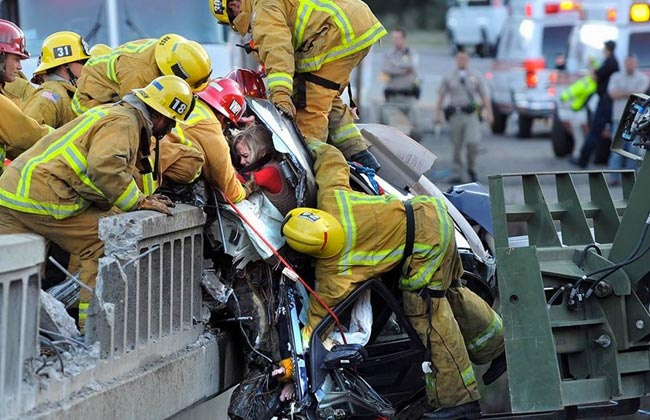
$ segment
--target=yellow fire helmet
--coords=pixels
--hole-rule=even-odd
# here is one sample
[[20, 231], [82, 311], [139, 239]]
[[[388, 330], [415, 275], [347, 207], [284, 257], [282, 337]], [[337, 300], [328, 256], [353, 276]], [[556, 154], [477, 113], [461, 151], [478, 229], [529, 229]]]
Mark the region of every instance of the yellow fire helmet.
[[290, 211], [285, 217], [282, 228], [282, 233], [290, 247], [299, 252], [318, 258], [328, 258], [336, 255], [342, 250], [345, 240], [345, 235], [342, 227], [339, 221], [330, 214], [322, 210], [311, 208], [297, 208]]
[[190, 115], [195, 103], [195, 98], [189, 86], [185, 81], [178, 77], [173, 75], [164, 75], [155, 79], [144, 88], [137, 89], [133, 89], [133, 93], [146, 104], [164, 116], [177, 121], [184, 121]]
[[231, 26], [231, 20], [227, 8], [227, 4], [228, 0], [209, 0], [210, 9], [217, 20], [221, 24], [227, 25]]
[[40, 75], [44, 74], [49, 70], [65, 64], [80, 61], [84, 61], [90, 58], [87, 44], [79, 34], [69, 31], [56, 32], [48, 36], [43, 42], [38, 62], [38, 66], [33, 75]]
[[175, 34], [166, 34], [161, 37], [158, 42], [155, 49], [155, 60], [161, 72], [165, 75], [175, 75], [186, 81], [194, 91], [199, 91], [206, 87], [212, 71], [210, 58], [205, 48], [195, 41], [190, 41], [179, 35]]
[[109, 46], [105, 44], [99, 43], [100, 44], [96, 44], [91, 47], [89, 52], [91, 57], [95, 57], [109, 54], [112, 52], [112, 48]]

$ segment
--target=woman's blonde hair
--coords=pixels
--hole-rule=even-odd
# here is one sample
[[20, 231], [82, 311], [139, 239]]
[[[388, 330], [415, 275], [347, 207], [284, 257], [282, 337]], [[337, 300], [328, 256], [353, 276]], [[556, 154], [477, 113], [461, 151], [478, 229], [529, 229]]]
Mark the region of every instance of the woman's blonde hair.
[[241, 142], [249, 148], [249, 159], [251, 163], [254, 163], [266, 156], [267, 156], [275, 152], [273, 145], [272, 136], [269, 130], [263, 126], [258, 124], [249, 126], [238, 134], [233, 141], [233, 147], [236, 151], [236, 146]]

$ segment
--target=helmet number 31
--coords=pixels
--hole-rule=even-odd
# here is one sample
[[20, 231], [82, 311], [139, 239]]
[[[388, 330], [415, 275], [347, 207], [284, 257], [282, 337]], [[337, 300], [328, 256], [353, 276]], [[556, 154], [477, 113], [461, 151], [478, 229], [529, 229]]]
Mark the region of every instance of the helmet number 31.
[[71, 45], [65, 45], [63, 46], [58, 46], [54, 48], [53, 49], [53, 54], [55, 58], [59, 58], [71, 56], [72, 54], [72, 50]]

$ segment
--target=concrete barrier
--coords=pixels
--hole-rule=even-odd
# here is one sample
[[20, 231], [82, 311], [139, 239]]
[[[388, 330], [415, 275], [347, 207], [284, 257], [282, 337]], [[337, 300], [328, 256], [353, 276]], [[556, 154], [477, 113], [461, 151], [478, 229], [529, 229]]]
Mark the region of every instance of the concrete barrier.
[[0, 418], [16, 415], [26, 406], [33, 405], [35, 397], [35, 387], [26, 366], [38, 353], [39, 298], [41, 266], [45, 258], [45, 241], [41, 236], [29, 234], [0, 235]]

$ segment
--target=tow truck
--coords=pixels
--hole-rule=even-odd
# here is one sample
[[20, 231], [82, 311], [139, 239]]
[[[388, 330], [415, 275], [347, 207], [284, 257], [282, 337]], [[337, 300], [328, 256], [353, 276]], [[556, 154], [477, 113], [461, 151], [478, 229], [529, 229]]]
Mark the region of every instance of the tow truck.
[[[641, 71], [650, 72], [650, 52], [647, 48], [650, 38], [650, 3], [646, 1], [626, 0], [615, 2], [600, 0], [592, 0], [584, 6], [583, 18], [570, 34], [567, 57], [567, 75], [560, 82], [557, 88], [559, 93], [574, 82], [588, 73], [590, 61], [602, 60], [602, 49], [605, 41], [612, 40], [616, 42], [615, 55], [621, 65], [628, 54], [635, 54], [638, 58], [638, 64]], [[557, 110], [554, 117], [551, 135], [553, 150], [557, 157], [567, 156], [580, 147], [582, 140], [588, 131], [588, 109], [594, 108], [597, 98], [595, 94], [586, 107], [577, 111], [572, 110], [569, 102], [563, 102], [556, 96]], [[606, 139], [603, 143], [599, 155], [606, 154], [609, 148], [610, 132], [606, 129], [603, 135]], [[596, 161], [607, 161], [596, 156]]]
[[505, 131], [508, 117], [515, 112], [518, 116], [518, 138], [530, 138], [533, 120], [551, 118], [555, 111], [556, 84], [561, 76], [556, 66], [556, 58], [564, 54], [571, 30], [579, 21], [581, 4], [573, 1], [542, 1], [538, 0], [524, 1], [516, 1], [510, 3], [511, 13], [504, 26], [492, 70], [486, 74], [493, 102], [494, 120], [491, 130], [496, 134], [501, 134]]

